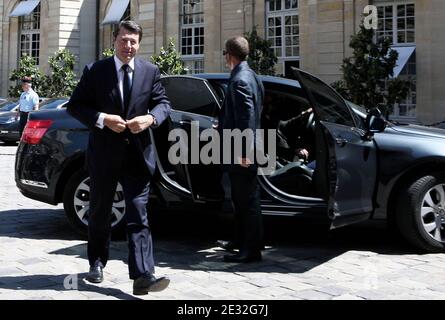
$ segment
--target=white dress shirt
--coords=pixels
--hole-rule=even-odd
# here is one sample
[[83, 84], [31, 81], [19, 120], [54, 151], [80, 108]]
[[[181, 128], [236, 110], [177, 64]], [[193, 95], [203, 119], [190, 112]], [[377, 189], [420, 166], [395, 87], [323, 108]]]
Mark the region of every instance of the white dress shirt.
[[[122, 66], [125, 64], [116, 57], [118, 56], [114, 56], [114, 58], [118, 80], [118, 86], [121, 98], [121, 99], [123, 105], [123, 90], [124, 72], [122, 68]], [[98, 119], [97, 118], [96, 127], [98, 127], [102, 129], [104, 127], [104, 123], [105, 113], [100, 112]], [[134, 62], [134, 58], [130, 60], [128, 64], [130, 68], [128, 70], [131, 82], [133, 81]]]

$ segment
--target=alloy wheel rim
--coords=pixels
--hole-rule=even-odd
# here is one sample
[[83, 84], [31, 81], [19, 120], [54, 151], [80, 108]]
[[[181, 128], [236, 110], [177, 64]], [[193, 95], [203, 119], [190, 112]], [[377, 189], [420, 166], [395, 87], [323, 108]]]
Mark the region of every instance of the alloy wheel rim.
[[444, 243], [445, 241], [445, 229], [444, 231], [445, 223], [445, 184], [438, 184], [427, 191], [422, 201], [420, 213], [421, 217], [421, 221], [424, 229], [427, 234], [432, 238], [437, 241]]
[[[74, 209], [77, 216], [79, 220], [86, 226], [88, 226], [89, 211], [90, 205], [89, 199], [90, 195], [90, 179], [91, 178], [87, 177], [78, 185], [74, 193]], [[125, 212], [125, 203], [122, 185], [119, 182], [114, 196], [112, 209], [111, 226], [112, 228], [118, 224], [124, 218]]]

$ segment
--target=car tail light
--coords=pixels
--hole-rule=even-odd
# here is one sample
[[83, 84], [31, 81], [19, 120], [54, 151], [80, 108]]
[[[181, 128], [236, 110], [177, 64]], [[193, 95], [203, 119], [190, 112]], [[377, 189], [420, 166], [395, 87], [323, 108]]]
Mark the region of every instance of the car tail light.
[[38, 144], [48, 129], [52, 125], [53, 121], [51, 120], [29, 120], [26, 125], [23, 132], [21, 139], [24, 142], [30, 144]]

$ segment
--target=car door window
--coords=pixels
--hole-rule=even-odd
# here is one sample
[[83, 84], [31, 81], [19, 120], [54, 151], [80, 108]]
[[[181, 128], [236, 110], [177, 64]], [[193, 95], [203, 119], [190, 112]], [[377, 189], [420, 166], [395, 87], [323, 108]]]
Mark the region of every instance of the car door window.
[[318, 105], [317, 111], [319, 120], [348, 126], [355, 126], [353, 118], [349, 109], [342, 98], [334, 90], [317, 78], [305, 72], [300, 71], [301, 80], [303, 84], [309, 91]]
[[221, 105], [222, 105], [227, 91], [228, 81], [226, 80], [208, 80], [213, 89], [217, 95], [217, 99], [218, 98]]
[[299, 115], [304, 111], [311, 107], [310, 101], [301, 87], [298, 82], [295, 81], [295, 86], [281, 84], [265, 81], [263, 81], [265, 89], [265, 96], [263, 104], [262, 119], [262, 128], [269, 129], [276, 129], [279, 122], [291, 119]]
[[166, 77], [161, 80], [173, 109], [180, 111], [187, 112], [212, 117], [217, 117], [219, 110], [219, 106], [217, 102], [217, 96], [205, 80], [191, 77]]

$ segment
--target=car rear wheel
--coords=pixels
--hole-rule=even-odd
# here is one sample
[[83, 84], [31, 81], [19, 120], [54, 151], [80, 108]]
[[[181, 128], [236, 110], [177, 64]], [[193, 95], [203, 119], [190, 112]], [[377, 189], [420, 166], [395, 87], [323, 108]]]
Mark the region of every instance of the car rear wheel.
[[424, 176], [417, 179], [400, 192], [397, 202], [396, 215], [396, 222], [399, 229], [402, 234], [406, 239], [417, 247], [430, 252], [443, 252], [445, 248], [445, 175], [436, 173]]
[[[83, 170], [79, 170], [71, 176], [66, 186], [63, 197], [63, 203], [66, 214], [70, 222], [75, 229], [82, 234], [86, 235], [88, 231], [89, 206], [90, 188], [90, 179], [87, 173]], [[119, 182], [118, 184], [113, 202], [112, 215], [112, 232], [116, 232], [124, 227], [125, 223], [124, 214], [125, 216], [125, 201], [122, 186]]]

